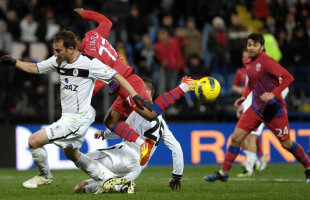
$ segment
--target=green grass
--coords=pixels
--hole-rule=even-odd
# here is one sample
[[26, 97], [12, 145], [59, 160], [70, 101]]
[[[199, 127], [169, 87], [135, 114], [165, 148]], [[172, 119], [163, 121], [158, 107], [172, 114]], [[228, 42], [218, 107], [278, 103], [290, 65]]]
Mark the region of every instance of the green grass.
[[261, 199], [265, 200], [272, 199], [287, 199], [310, 200], [310, 184], [305, 184], [305, 176], [301, 164], [274, 164], [269, 166], [262, 172], [257, 172], [254, 177], [241, 180], [236, 178], [236, 174], [241, 171], [240, 166], [236, 166], [232, 169], [228, 182], [219, 182], [209, 183], [203, 180], [204, 176], [218, 170], [220, 166], [211, 165], [197, 166], [186, 166], [184, 171], [181, 190], [173, 191], [167, 187], [168, 182], [171, 175], [171, 167], [147, 167], [136, 181], [135, 194], [122, 194], [116, 193], [95, 195], [93, 194], [74, 194], [73, 189], [76, 184], [87, 177], [81, 170], [62, 170], [52, 171], [54, 178], [54, 182], [50, 185], [31, 190], [22, 188], [21, 183], [37, 173], [35, 170], [23, 171], [17, 171], [13, 169], [0, 169], [0, 199], [7, 200], [15, 199], [32, 200], [68, 200], [91, 199], [106, 199], [111, 200], [132, 199], [147, 200], [154, 199], [158, 200], [163, 199], [174, 199], [183, 200], [188, 199], [192, 200], [197, 199], [209, 200], [214, 199], [218, 200], [237, 199], [257, 200]]

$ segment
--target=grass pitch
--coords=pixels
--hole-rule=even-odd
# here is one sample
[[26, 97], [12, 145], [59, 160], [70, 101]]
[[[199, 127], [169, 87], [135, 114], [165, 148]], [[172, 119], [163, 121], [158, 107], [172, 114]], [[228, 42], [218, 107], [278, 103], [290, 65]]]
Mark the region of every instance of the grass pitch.
[[81, 170], [53, 170], [54, 180], [52, 184], [48, 186], [43, 186], [37, 189], [26, 189], [22, 188], [22, 182], [34, 176], [38, 172], [34, 170], [24, 171], [17, 171], [13, 169], [0, 169], [0, 200], [20, 199], [27, 200], [69, 200], [92, 199], [104, 199], [113, 200], [132, 199], [147, 200], [154, 199], [158, 200], [163, 199], [175, 199], [184, 200], [188, 199], [192, 200], [197, 199], [209, 200], [214, 199], [218, 200], [237, 199], [253, 199], [257, 200], [278, 199], [282, 200], [287, 199], [310, 200], [310, 184], [305, 184], [305, 176], [303, 171], [303, 167], [299, 164], [273, 164], [268, 166], [263, 172], [256, 172], [256, 175], [250, 178], [241, 179], [236, 177], [237, 173], [241, 172], [241, 167], [237, 165], [232, 169], [228, 182], [219, 182], [209, 183], [203, 180], [204, 176], [218, 170], [220, 166], [211, 165], [197, 166], [186, 166], [184, 171], [181, 190], [173, 191], [167, 187], [172, 171], [171, 167], [147, 167], [136, 181], [135, 194], [125, 194], [115, 193], [95, 195], [93, 194], [77, 194], [73, 193], [73, 189], [76, 184], [87, 177]]

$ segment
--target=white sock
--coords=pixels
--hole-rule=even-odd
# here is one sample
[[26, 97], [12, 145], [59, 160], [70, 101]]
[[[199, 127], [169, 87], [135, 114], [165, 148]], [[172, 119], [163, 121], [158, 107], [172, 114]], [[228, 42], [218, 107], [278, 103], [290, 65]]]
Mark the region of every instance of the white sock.
[[80, 158], [74, 164], [85, 172], [92, 178], [97, 181], [100, 186], [102, 186], [105, 181], [111, 178], [116, 177], [116, 175], [100, 163], [98, 161], [94, 160], [86, 155], [85, 154], [81, 154]]
[[257, 159], [256, 153], [250, 152], [249, 150], [247, 157], [247, 159], [245, 167], [247, 171], [252, 173], [253, 172], [253, 168], [255, 163]]
[[146, 141], [139, 136], [136, 140], [135, 143], [140, 146]]
[[42, 176], [46, 178], [51, 178], [52, 176], [52, 175], [49, 168], [48, 161], [48, 155], [44, 147], [40, 147], [42, 148], [34, 149], [30, 149], [30, 150], [32, 154], [33, 160], [37, 167], [39, 171], [39, 176]]
[[247, 150], [243, 150], [244, 154], [245, 154], [246, 158], [247, 159], [250, 152]]
[[189, 92], [190, 91], [189, 86], [185, 83], [181, 83], [179, 86], [183, 91], [185, 93]]

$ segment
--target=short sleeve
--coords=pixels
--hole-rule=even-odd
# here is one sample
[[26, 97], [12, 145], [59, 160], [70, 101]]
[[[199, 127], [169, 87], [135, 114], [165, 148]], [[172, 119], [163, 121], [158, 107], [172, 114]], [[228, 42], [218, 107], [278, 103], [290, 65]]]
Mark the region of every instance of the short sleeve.
[[57, 57], [55, 56], [53, 56], [48, 59], [41, 62], [37, 63], [37, 67], [40, 74], [45, 74], [52, 71], [56, 71], [57, 63], [56, 61]]
[[103, 81], [107, 83], [111, 80], [113, 79], [113, 78], [117, 73], [116, 71], [109, 66], [104, 64], [100, 61], [97, 59], [95, 58], [91, 60], [89, 69], [89, 76]]

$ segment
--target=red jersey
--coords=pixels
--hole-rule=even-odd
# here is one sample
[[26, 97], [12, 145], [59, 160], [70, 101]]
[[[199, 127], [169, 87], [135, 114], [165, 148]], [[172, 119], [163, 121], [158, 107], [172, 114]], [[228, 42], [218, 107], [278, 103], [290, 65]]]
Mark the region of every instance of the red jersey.
[[235, 86], [241, 87], [245, 87], [246, 85], [246, 72], [245, 68], [241, 67], [242, 68], [237, 69], [233, 84]]
[[[265, 120], [270, 120], [281, 116], [286, 114], [287, 112], [286, 104], [280, 92], [292, 83], [294, 79], [291, 74], [272, 58], [263, 52], [262, 52], [253, 60], [249, 57], [244, 59], [243, 63], [249, 80], [245, 91], [243, 95], [245, 97], [249, 94], [252, 89], [253, 97], [251, 106], [255, 112]], [[259, 97], [266, 92], [272, 92], [275, 96], [275, 98], [267, 102], [262, 101]], [[282, 84], [279, 83], [279, 77], [283, 78], [282, 79]]]
[[126, 78], [135, 73], [135, 69], [125, 64], [124, 60], [122, 58], [110, 44], [106, 39], [108, 38], [112, 24], [110, 20], [103, 15], [94, 11], [84, 10], [82, 18], [91, 20], [96, 22], [100, 25], [96, 28], [87, 32], [82, 42], [81, 49], [82, 52], [87, 54], [98, 59], [105, 64], [111, 67], [121, 75]]

